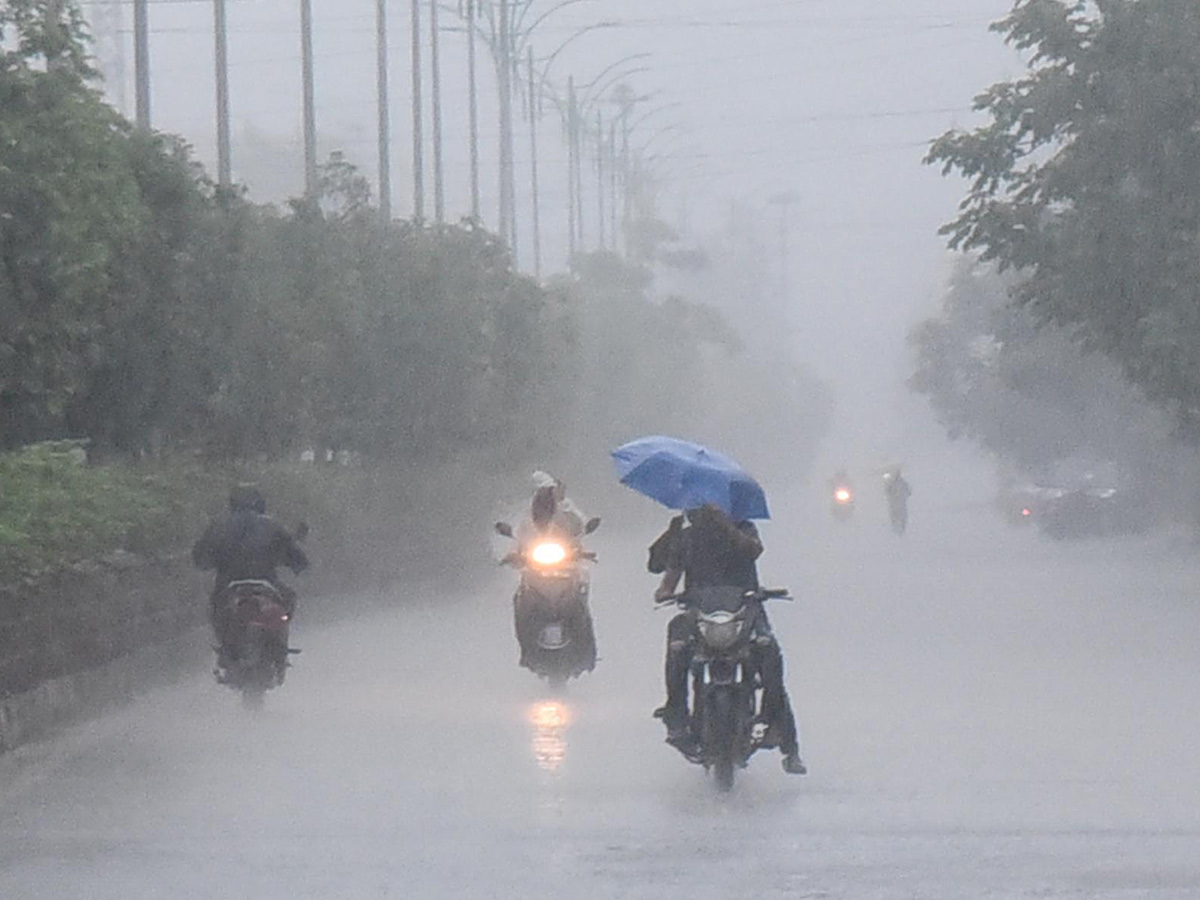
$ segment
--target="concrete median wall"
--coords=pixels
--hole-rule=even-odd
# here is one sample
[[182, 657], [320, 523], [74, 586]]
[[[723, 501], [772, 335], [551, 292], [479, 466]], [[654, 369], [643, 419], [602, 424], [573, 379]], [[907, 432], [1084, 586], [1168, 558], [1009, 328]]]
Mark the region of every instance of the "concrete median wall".
[[104, 709], [131, 699], [139, 689], [198, 665], [209, 648], [198, 631], [204, 624], [205, 579], [183, 554], [153, 560], [122, 552], [0, 589], [0, 753], [37, 738], [86, 711]]

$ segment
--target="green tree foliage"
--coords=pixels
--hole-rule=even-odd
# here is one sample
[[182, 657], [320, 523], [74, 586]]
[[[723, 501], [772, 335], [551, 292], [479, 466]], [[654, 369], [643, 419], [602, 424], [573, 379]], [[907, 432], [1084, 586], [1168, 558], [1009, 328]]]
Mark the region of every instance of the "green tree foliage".
[[1126, 380], [1119, 366], [1106, 356], [1081, 350], [1063, 328], [1038, 323], [1032, 313], [1009, 302], [1013, 279], [997, 274], [995, 267], [963, 259], [953, 275], [939, 315], [918, 325], [910, 336], [918, 358], [910, 386], [927, 397], [950, 437], [972, 440], [1015, 469], [1036, 473], [1057, 461], [1073, 457], [1114, 461], [1128, 477], [1153, 482], [1178, 456], [1171, 440], [1169, 418], [1150, 404], [1141, 392]]
[[379, 456], [445, 455], [463, 447], [538, 442], [531, 420], [559, 415], [568, 385], [557, 349], [566, 344], [562, 297], [513, 272], [506, 251], [490, 234], [472, 227], [421, 228], [405, 222], [380, 223], [365, 180], [337, 153], [322, 170], [319, 202], [295, 201], [284, 211], [252, 204], [237, 192], [217, 192], [181, 141], [136, 130], [112, 111], [90, 85], [81, 18], [72, 7], [47, 0], [21, 0], [0, 8], [4, 45], [0, 61], [0, 446], [15, 446], [36, 438], [84, 437], [103, 450], [138, 453], [184, 447], [222, 458], [278, 457], [308, 447], [351, 450]]
[[1096, 0], [1089, 2], [1018, 0], [1009, 16], [993, 27], [1031, 59], [1026, 77], [993, 86], [976, 99], [976, 108], [991, 115], [991, 123], [972, 131], [951, 131], [934, 143], [927, 161], [964, 175], [972, 182], [958, 218], [945, 228], [953, 247], [975, 251], [1018, 276], [1015, 295], [1042, 322], [1058, 323], [1083, 342], [1112, 356], [1150, 397], [1168, 405], [1194, 433], [1200, 421], [1200, 146], [1195, 132], [1200, 121], [1200, 5], [1191, 0]]
[[113, 296], [111, 267], [119, 245], [134, 242], [142, 224], [137, 184], [125, 149], [128, 127], [87, 84], [92, 74], [84, 62], [81, 19], [72, 11], [59, 20], [49, 17], [44, 4], [25, 0], [0, 6], [0, 204], [0, 427], [6, 444], [50, 433], [84, 383], [87, 362], [97, 356], [96, 338], [103, 308]]

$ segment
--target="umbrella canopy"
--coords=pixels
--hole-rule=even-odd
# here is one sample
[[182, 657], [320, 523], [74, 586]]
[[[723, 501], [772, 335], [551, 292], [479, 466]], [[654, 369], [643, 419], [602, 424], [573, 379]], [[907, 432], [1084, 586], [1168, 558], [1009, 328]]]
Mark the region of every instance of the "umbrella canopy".
[[635, 440], [616, 449], [612, 454], [621, 483], [672, 509], [687, 510], [710, 504], [716, 505], [734, 520], [770, 518], [765, 495], [757, 481], [732, 459], [695, 443], [664, 436], [650, 436]]

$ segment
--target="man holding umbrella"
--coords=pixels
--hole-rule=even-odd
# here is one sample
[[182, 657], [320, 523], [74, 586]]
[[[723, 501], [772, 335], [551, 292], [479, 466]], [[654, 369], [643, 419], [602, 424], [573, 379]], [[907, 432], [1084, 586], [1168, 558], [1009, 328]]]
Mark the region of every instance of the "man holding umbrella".
[[[660, 601], [672, 595], [683, 577], [686, 591], [707, 587], [735, 586], [751, 592], [759, 589], [756, 562], [764, 549], [752, 519], [770, 517], [761, 487], [733, 461], [696, 445], [670, 438], [643, 438], [616, 450], [613, 455], [623, 483], [670, 507], [687, 511], [673, 519], [669, 528], [650, 548], [649, 570], [664, 577], [654, 597]], [[784, 684], [782, 655], [764, 611], [760, 607], [754, 625], [756, 654], [763, 683], [762, 715], [768, 727], [763, 745], [778, 746], [783, 754], [783, 769], [790, 774], [805, 774], [807, 770], [800, 756], [794, 716]], [[668, 702], [655, 713], [668, 728], [668, 741], [687, 755], [695, 752], [698, 738], [691, 732], [688, 708], [688, 677], [694, 650], [694, 623], [683, 613], [669, 623], [665, 671]]]

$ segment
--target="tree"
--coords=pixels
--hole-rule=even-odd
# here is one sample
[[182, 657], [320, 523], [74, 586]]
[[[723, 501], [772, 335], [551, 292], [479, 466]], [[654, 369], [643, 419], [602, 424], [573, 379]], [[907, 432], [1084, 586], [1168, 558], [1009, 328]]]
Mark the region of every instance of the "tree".
[[934, 143], [926, 161], [971, 179], [959, 217], [943, 229], [954, 249], [972, 250], [1017, 278], [1013, 297], [1031, 311], [1038, 323], [1056, 323], [1087, 347], [1109, 353], [1148, 396], [1168, 406], [1193, 437], [1200, 433], [1200, 145], [1200, 5], [1190, 0], [1100, 0], [1070, 3], [1059, 0], [1018, 0], [1009, 16], [992, 27], [1030, 57], [1027, 76], [995, 85], [976, 98], [975, 108], [990, 115], [990, 123], [972, 131], [950, 131]]
[[1076, 459], [1112, 462], [1126, 481], [1165, 501], [1189, 480], [1194, 460], [1171, 436], [1171, 418], [1126, 379], [1120, 367], [1107, 356], [1082, 350], [1062, 327], [1038, 323], [1031, 312], [1009, 302], [1013, 278], [1000, 276], [993, 267], [964, 257], [956, 268], [938, 315], [919, 324], [909, 336], [918, 356], [910, 387], [928, 398], [951, 439], [969, 439], [994, 454], [1005, 470], [1037, 475], [1062, 460]]
[[97, 314], [110, 297], [110, 265], [120, 244], [133, 240], [141, 223], [137, 181], [123, 151], [129, 128], [88, 83], [95, 75], [85, 62], [83, 21], [73, 6], [32, 0], [14, 0], [0, 8], [0, 200], [0, 442], [9, 445], [51, 434], [74, 396], [82, 390], [88, 361], [96, 357]]

